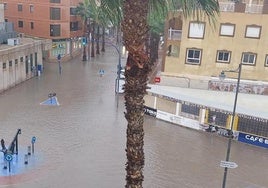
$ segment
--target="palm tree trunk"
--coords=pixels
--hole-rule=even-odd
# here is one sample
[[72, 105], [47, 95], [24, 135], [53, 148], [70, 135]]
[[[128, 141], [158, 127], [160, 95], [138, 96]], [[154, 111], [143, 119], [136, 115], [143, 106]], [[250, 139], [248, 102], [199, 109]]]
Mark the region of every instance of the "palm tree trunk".
[[[87, 60], [86, 48], [86, 44], [83, 44], [83, 55], [82, 60], [85, 61]], [[85, 19], [84, 24], [84, 32], [83, 37], [86, 38], [87, 38], [86, 34], [87, 28], [87, 24], [85, 23], [87, 23]]]
[[148, 4], [148, 0], [124, 0], [124, 19], [122, 25], [123, 37], [124, 43], [129, 53], [127, 60], [125, 74], [125, 97], [124, 95], [126, 110], [125, 117], [128, 123], [127, 128], [127, 133], [126, 154], [127, 158], [126, 169], [126, 188], [141, 188], [144, 177], [143, 175], [144, 159], [144, 153], [143, 149], [144, 141], [144, 132], [143, 128], [144, 118], [144, 96], [146, 92], [148, 76], [150, 69], [149, 59], [144, 50], [144, 46], [148, 29], [147, 20]]
[[102, 27], [102, 46], [101, 51], [104, 52], [105, 52], [105, 27]]
[[98, 54], [99, 56], [100, 52], [100, 44], [99, 46], [100, 42], [99, 40], [100, 38], [100, 27], [98, 23], [97, 28], [97, 35], [96, 39], [97, 37], [96, 46], [96, 54]]
[[94, 48], [95, 44], [95, 23], [93, 20], [92, 27], [92, 31], [91, 35], [92, 39], [91, 44], [91, 57], [95, 57], [95, 46]]
[[158, 58], [158, 54], [159, 46], [160, 37], [157, 33], [151, 32], [150, 39], [150, 58], [151, 62], [155, 63]]

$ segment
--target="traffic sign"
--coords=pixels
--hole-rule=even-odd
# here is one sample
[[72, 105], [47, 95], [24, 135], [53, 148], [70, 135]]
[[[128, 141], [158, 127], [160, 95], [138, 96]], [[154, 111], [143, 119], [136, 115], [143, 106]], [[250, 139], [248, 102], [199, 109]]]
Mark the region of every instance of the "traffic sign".
[[31, 141], [33, 145], [35, 143], [36, 139], [36, 138], [37, 137], [33, 136]]
[[9, 162], [12, 161], [13, 157], [12, 154], [8, 153], [6, 154], [5, 155], [5, 160]]
[[228, 168], [237, 168], [238, 166], [235, 162], [225, 161], [221, 161], [220, 164], [221, 167]]

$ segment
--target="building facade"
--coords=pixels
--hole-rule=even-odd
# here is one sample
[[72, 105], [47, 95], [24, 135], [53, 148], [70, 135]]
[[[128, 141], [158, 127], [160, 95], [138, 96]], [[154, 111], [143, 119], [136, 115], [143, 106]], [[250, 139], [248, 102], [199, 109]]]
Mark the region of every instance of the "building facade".
[[16, 32], [14, 30], [13, 23], [9, 22], [4, 22], [4, 5], [0, 3], [0, 93], [26, 80], [41, 74], [43, 69], [43, 53], [52, 48], [52, 44], [50, 39], [46, 39], [22, 37], [18, 37]]
[[81, 45], [80, 38], [83, 34], [81, 18], [75, 14], [76, 7], [81, 0], [51, 0], [47, 1], [25, 0], [3, 0], [4, 8], [4, 13], [5, 21], [13, 22], [15, 30], [23, 36], [24, 35], [48, 39], [51, 39], [53, 42], [52, 49], [44, 56], [50, 59], [56, 59], [59, 53], [63, 57], [71, 57], [77, 53], [77, 51], [80, 51]]
[[[42, 52], [51, 49], [51, 40], [45, 39], [40, 40], [29, 38], [16, 38], [17, 42], [16, 44], [12, 43], [8, 44], [1, 44], [0, 47], [0, 93], [19, 84], [31, 78], [41, 74], [43, 69], [43, 65]], [[12, 37], [11, 41], [15, 40]]]
[[[267, 51], [268, 43], [268, 0], [249, 0], [237, 2], [227, 1], [219, 1], [220, 9], [220, 14], [215, 23], [209, 23], [206, 19], [199, 21], [195, 18], [184, 18], [182, 12], [171, 13], [166, 23], [165, 43], [164, 47], [163, 64], [162, 70], [164, 75], [175, 76], [183, 78], [199, 77], [201, 79], [206, 79], [210, 80], [217, 77], [222, 70], [235, 70], [242, 62], [242, 72], [241, 77], [243, 86], [243, 80], [245, 80], [245, 85], [252, 85], [252, 80], [254, 85], [258, 85], [260, 94], [268, 93], [268, 49]], [[238, 74], [229, 73], [227, 77], [234, 78], [234, 83]], [[248, 92], [254, 92], [253, 88]]]

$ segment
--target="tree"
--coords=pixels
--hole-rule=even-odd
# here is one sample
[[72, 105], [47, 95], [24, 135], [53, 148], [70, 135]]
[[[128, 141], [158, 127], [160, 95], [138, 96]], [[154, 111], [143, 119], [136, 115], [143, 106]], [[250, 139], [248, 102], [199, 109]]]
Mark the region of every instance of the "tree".
[[[125, 91], [124, 95], [126, 108], [125, 117], [128, 123], [127, 128], [127, 134], [126, 153], [127, 157], [126, 170], [126, 188], [141, 188], [144, 177], [143, 175], [144, 159], [144, 153], [143, 149], [144, 141], [144, 132], [143, 128], [144, 116], [144, 96], [146, 93], [148, 77], [151, 67], [149, 56], [145, 51], [145, 47], [147, 36], [149, 30], [148, 19], [148, 15], [150, 8], [163, 6], [168, 7], [170, 2], [161, 0], [123, 0], [123, 18], [122, 27], [124, 44], [129, 52], [125, 69], [125, 85], [124, 87]], [[218, 1], [214, 0], [178, 0], [176, 5], [182, 9], [185, 17], [193, 15], [199, 18], [204, 15], [208, 17], [209, 19], [214, 17], [219, 10]], [[148, 6], [152, 4], [157, 6]]]
[[146, 93], [148, 77], [152, 64], [150, 60], [150, 50], [146, 49], [146, 44], [149, 37], [148, 33], [150, 29], [148, 15], [152, 10], [161, 11], [165, 13], [172, 7], [182, 10], [185, 17], [190, 16], [194, 16], [200, 19], [203, 17], [207, 17], [209, 21], [214, 20], [215, 16], [219, 11], [218, 0], [134, 0], [101, 0], [100, 6], [102, 7], [102, 11], [105, 11], [107, 16], [112, 22], [117, 19], [120, 23], [122, 11], [123, 11], [123, 20], [121, 24], [123, 33], [123, 42], [128, 52], [129, 52], [125, 69], [125, 91], [124, 95], [126, 108], [125, 117], [128, 123], [127, 128], [127, 133], [126, 154], [127, 158], [126, 169], [126, 183], [125, 187], [130, 188], [138, 188], [142, 187], [143, 178], [144, 156], [143, 146], [144, 144], [144, 133], [143, 129], [144, 115], [144, 96]]
[[[94, 6], [94, 3], [91, 4], [93, 5], [91, 9], [92, 14], [92, 18], [96, 27], [97, 27], [97, 35], [95, 36], [96, 46], [96, 54], [100, 54], [100, 47], [99, 43], [102, 42], [102, 50], [104, 53], [105, 49], [105, 27], [106, 27], [110, 24], [114, 24], [118, 25], [121, 20], [122, 16], [122, 12], [120, 6], [120, 0], [115, 0], [113, 1], [101, 0], [98, 6]], [[100, 33], [100, 30], [102, 30], [102, 33]]]
[[[83, 22], [84, 33], [83, 36], [84, 38], [88, 38], [87, 34], [88, 32], [88, 36], [90, 34], [90, 30], [89, 29], [88, 24], [90, 17], [90, 5], [89, 0], [84, 0], [84, 2], [80, 2], [76, 8], [76, 14], [78, 14], [81, 18]], [[83, 56], [82, 60], [85, 61], [87, 60], [86, 49], [87, 45], [85, 44], [83, 44]], [[88, 39], [87, 41], [89, 41]]]

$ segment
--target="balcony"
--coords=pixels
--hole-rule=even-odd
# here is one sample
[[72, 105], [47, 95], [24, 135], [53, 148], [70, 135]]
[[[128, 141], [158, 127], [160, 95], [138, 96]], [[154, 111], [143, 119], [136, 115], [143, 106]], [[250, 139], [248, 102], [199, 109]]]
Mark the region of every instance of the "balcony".
[[233, 2], [219, 2], [219, 8], [221, 12], [234, 12], [235, 8], [235, 3]]
[[246, 6], [245, 13], [261, 14], [262, 14], [263, 9], [263, 5], [251, 4], [247, 4]]
[[182, 30], [177, 30], [170, 28], [168, 31], [168, 40], [181, 40], [181, 38]]
[[[244, 11], [245, 13], [258, 14], [262, 14], [263, 10], [263, 5], [257, 4], [246, 4], [245, 11]], [[221, 12], [235, 12], [236, 3], [232, 2], [219, 2], [219, 8]]]

